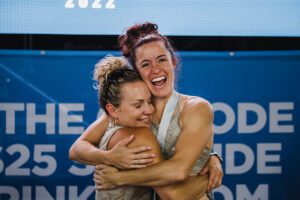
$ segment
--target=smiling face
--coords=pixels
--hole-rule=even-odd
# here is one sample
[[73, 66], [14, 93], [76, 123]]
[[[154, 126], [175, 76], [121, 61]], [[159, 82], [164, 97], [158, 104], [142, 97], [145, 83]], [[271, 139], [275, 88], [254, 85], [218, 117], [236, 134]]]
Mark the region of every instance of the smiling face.
[[153, 96], [157, 98], [167, 98], [171, 96], [174, 89], [174, 76], [175, 62], [173, 61], [169, 51], [166, 48], [162, 41], [152, 41], [154, 42], [147, 43], [137, 48], [135, 53], [136, 59], [135, 65], [140, 75], [145, 82], [149, 88]]
[[117, 119], [116, 123], [123, 126], [134, 127], [139, 127], [143, 126], [150, 127], [151, 123], [152, 115], [154, 111], [154, 108], [152, 104], [151, 98], [151, 94], [146, 84], [142, 81], [135, 81], [137, 82], [128, 83], [124, 84], [121, 89], [121, 97], [120, 106], [114, 109], [114, 115], [113, 117]]

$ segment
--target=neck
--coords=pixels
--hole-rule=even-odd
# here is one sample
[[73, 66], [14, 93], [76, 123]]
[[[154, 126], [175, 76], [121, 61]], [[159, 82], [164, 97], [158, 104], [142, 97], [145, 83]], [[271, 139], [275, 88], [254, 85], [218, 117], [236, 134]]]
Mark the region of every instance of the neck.
[[160, 123], [161, 119], [162, 118], [165, 107], [172, 94], [172, 93], [166, 97], [162, 98], [154, 98], [154, 102], [155, 112], [153, 116], [153, 121], [157, 123]]

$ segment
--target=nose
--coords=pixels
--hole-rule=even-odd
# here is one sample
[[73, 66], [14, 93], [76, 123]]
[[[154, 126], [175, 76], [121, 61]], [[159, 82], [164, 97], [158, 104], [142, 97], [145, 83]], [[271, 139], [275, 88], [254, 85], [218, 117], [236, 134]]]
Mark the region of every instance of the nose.
[[145, 105], [144, 113], [148, 115], [152, 115], [154, 111], [154, 106], [151, 104], [147, 103], [146, 107]]
[[161, 69], [160, 63], [156, 62], [153, 62], [155, 63], [151, 66], [154, 66], [151, 68], [153, 73], [157, 73], [160, 72], [160, 67]]

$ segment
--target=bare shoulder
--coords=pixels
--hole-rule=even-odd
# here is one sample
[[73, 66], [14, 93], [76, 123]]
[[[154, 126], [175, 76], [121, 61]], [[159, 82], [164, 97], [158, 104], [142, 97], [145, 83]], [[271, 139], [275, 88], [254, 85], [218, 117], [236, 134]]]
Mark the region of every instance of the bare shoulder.
[[199, 114], [212, 114], [213, 112], [213, 108], [210, 102], [202, 97], [194, 96], [183, 95], [182, 108], [181, 110], [183, 115], [189, 115], [194, 113], [195, 112]]
[[160, 152], [160, 147], [156, 138], [156, 137], [149, 128], [145, 127], [137, 127], [133, 128], [123, 127], [116, 131], [114, 135], [112, 137], [109, 142], [109, 148], [111, 148], [115, 146], [118, 142], [133, 135], [135, 136], [134, 140], [127, 146], [130, 147], [139, 147], [144, 146], [151, 147], [151, 150], [150, 150], [146, 152], [154, 154], [156, 155], [154, 160], [152, 164], [153, 164], [161, 160], [162, 160], [161, 151]]
[[112, 149], [118, 142], [126, 138], [130, 137], [131, 134], [130, 133], [127, 129], [126, 131], [126, 128], [121, 128], [117, 130], [112, 136], [109, 141], [107, 147], [109, 148], [107, 149]]
[[148, 144], [148, 145], [152, 144], [157, 143], [157, 140], [155, 136], [151, 130], [150, 128], [144, 127], [138, 127], [136, 128], [129, 128], [132, 133], [135, 137], [135, 143], [132, 144], [132, 146], [144, 145]]
[[115, 134], [120, 136], [121, 137], [128, 137], [132, 135], [136, 136], [134, 137], [139, 137], [143, 136], [148, 137], [153, 137], [153, 134], [151, 130], [149, 129], [151, 128], [145, 127], [132, 127], [134, 128], [128, 127], [123, 127], [119, 129], [118, 129]]
[[112, 137], [109, 142], [111, 144], [108, 146], [113, 146], [117, 144], [120, 141], [131, 136], [132, 134], [135, 137], [134, 142], [130, 143], [129, 146], [134, 147], [134, 146], [138, 146], [143, 144], [151, 142], [156, 139], [154, 135], [150, 129], [146, 127], [138, 127], [132, 128], [126, 127], [122, 127], [116, 131]]

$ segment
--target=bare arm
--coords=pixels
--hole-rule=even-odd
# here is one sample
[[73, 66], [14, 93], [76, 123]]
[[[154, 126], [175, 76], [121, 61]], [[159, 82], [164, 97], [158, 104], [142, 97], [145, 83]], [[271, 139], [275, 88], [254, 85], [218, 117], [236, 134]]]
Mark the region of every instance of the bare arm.
[[134, 140], [134, 136], [131, 135], [115, 144], [113, 148], [108, 151], [99, 149], [97, 146], [104, 134], [109, 122], [108, 117], [104, 114], [87, 128], [84, 132], [74, 143], [71, 147], [69, 151], [69, 157], [70, 159], [84, 164], [93, 165], [101, 164], [112, 165], [118, 168], [122, 169], [139, 168], [146, 167], [146, 164], [153, 162], [153, 155], [149, 153], [143, 153], [149, 150], [149, 147], [143, 146], [132, 148], [127, 148], [128, 144]]
[[[181, 182], [161, 187], [156, 187], [154, 188], [161, 198], [162, 199], [185, 199], [189, 196], [189, 199], [199, 199], [206, 192], [206, 188], [208, 183], [208, 176], [189, 176], [186, 180]], [[158, 155], [154, 158], [154, 164], [163, 161], [161, 154], [160, 147], [155, 136], [149, 129], [145, 128], [135, 128], [137, 129], [124, 128], [120, 129], [114, 134], [109, 142], [108, 147], [110, 149], [114, 147], [118, 142], [132, 134], [136, 135], [135, 136], [135, 140], [128, 145], [132, 147], [139, 146], [151, 146], [151, 153]], [[98, 174], [100, 172], [96, 170], [94, 175], [94, 179], [95, 183], [101, 183], [101, 179]], [[118, 170], [114, 168], [102, 165], [95, 168], [103, 168], [106, 170], [111, 170], [111, 172], [117, 172]], [[106, 188], [111, 189], [116, 187], [115, 185], [111, 185]]]
[[111, 173], [108, 171], [102, 170], [101, 175], [102, 179], [106, 182], [110, 182], [119, 186], [124, 185], [159, 186], [163, 186], [183, 181], [187, 178], [191, 171], [193, 166], [209, 141], [212, 137], [213, 131], [213, 112], [209, 103], [205, 101], [197, 99], [189, 103], [185, 109], [185, 114], [182, 114], [182, 131], [175, 148], [175, 153], [172, 159], [165, 161], [159, 163], [142, 169], [126, 171], [127, 172], [122, 171], [115, 173]]
[[69, 151], [69, 159], [80, 162], [81, 163], [91, 165], [95, 165], [101, 163], [106, 164], [110, 164], [108, 159], [107, 152], [99, 149], [96, 147], [103, 136], [107, 127], [108, 127], [108, 117], [105, 115], [101, 115], [101, 117], [99, 118], [89, 126], [79, 138], [74, 142]]
[[185, 180], [181, 182], [179, 182], [166, 186], [158, 187], [154, 187], [154, 189], [160, 197], [162, 200], [177, 199], [185, 200], [186, 199], [200, 199], [206, 192], [207, 185], [208, 183], [208, 176], [206, 175], [204, 176], [190, 176]]

